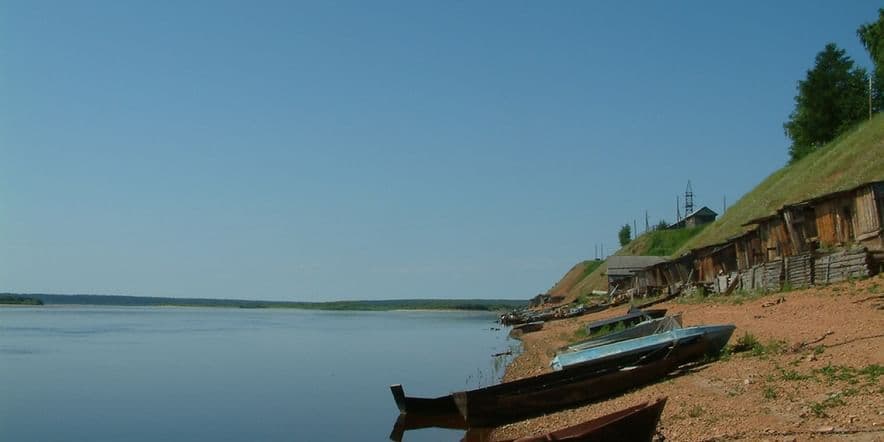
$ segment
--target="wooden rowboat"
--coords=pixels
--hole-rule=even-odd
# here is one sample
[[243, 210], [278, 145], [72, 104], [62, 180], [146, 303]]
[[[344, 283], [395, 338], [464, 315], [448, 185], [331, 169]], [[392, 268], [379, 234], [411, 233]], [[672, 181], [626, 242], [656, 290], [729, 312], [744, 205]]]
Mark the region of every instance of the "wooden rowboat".
[[641, 365], [624, 369], [615, 368], [581, 367], [554, 372], [436, 398], [406, 397], [401, 385], [390, 386], [400, 412], [409, 414], [428, 413], [438, 416], [450, 417], [453, 403], [454, 413], [460, 414], [470, 428], [491, 427], [524, 419], [607, 398], [660, 379], [687, 363], [696, 362], [708, 354], [715, 353], [722, 348], [717, 343], [698, 337], [693, 340], [681, 341], [652, 358], [645, 359]]
[[450, 415], [458, 415], [458, 410], [451, 395], [434, 398], [407, 397], [401, 384], [395, 384], [390, 386], [391, 391], [395, 402], [401, 413], [417, 414], [429, 416], [435, 416], [443, 418]]
[[645, 402], [586, 422], [538, 436], [506, 440], [501, 442], [540, 442], [557, 441], [580, 442], [617, 442], [621, 441], [648, 442], [652, 440], [660, 417], [668, 399], [664, 397], [659, 399], [652, 403]]
[[536, 321], [513, 326], [512, 331], [520, 330], [523, 333], [528, 333], [538, 331], [542, 329], [544, 325], [545, 321]]
[[[699, 336], [692, 342], [680, 342], [667, 350], [664, 356], [640, 366], [597, 372], [584, 372], [569, 378], [563, 376], [560, 380], [524, 388], [509, 388], [506, 383], [482, 389], [453, 393], [453, 398], [459, 411], [470, 427], [492, 427], [582, 405], [614, 396], [624, 392], [662, 379], [683, 365], [701, 360], [705, 355], [721, 350], [715, 344]], [[564, 370], [556, 373], [567, 373], [572, 370]]]

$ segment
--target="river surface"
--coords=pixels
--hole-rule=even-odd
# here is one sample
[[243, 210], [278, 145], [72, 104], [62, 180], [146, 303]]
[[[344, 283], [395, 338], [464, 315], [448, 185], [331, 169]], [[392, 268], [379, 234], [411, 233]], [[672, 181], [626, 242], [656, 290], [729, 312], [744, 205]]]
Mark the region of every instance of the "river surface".
[[[291, 310], [257, 309], [47, 306], [49, 307], [0, 307], [0, 441], [386, 441], [398, 413], [388, 387], [400, 382], [408, 395], [435, 396], [497, 382], [507, 361], [490, 355], [519, 346], [506, 337], [506, 330], [495, 331], [492, 314], [455, 312], [324, 312]], [[426, 429], [406, 432], [404, 441], [459, 441], [462, 431]]]

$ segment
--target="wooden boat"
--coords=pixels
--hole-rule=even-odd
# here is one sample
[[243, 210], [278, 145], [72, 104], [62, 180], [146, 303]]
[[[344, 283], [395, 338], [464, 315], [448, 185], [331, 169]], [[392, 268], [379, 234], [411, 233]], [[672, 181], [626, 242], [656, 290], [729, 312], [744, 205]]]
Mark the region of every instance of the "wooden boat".
[[[564, 376], [546, 383], [530, 382], [521, 386], [510, 386], [506, 383], [480, 389], [455, 393], [452, 395], [460, 413], [471, 427], [490, 427], [525, 419], [607, 398], [660, 379], [687, 363], [699, 361], [706, 355], [720, 350], [717, 344], [698, 336], [691, 342], [683, 341], [671, 347], [661, 356], [639, 366], [601, 371], [581, 370], [573, 376]], [[567, 374], [570, 370], [555, 372]]]
[[390, 386], [400, 413], [417, 414], [431, 414], [437, 416], [450, 416], [452, 404], [470, 427], [489, 427], [512, 422], [606, 398], [660, 379], [685, 364], [698, 361], [706, 355], [720, 351], [721, 346], [700, 336], [692, 340], [684, 340], [641, 361], [641, 365], [623, 369], [591, 365], [553, 372], [473, 390], [460, 392], [436, 398], [423, 398], [407, 397], [401, 385]]
[[453, 415], [457, 415], [458, 411], [451, 395], [442, 396], [437, 398], [428, 398], [406, 397], [403, 388], [401, 384], [390, 385], [390, 388], [395, 402], [401, 413], [418, 414], [422, 415], [443, 417]]
[[734, 325], [714, 325], [710, 326], [699, 326], [683, 328], [678, 328], [656, 334], [615, 342], [578, 351], [561, 353], [555, 356], [550, 365], [556, 370], [568, 369], [586, 364], [593, 364], [597, 365], [606, 361], [619, 361], [618, 365], [622, 366], [626, 362], [633, 360], [639, 360], [662, 349], [667, 348], [686, 340], [692, 340], [698, 337], [702, 337], [711, 342], [718, 343], [723, 347], [727, 342], [735, 329]]
[[538, 436], [506, 440], [501, 442], [539, 442], [558, 441], [581, 442], [617, 442], [621, 441], [642, 442], [650, 442], [654, 436], [658, 422], [668, 399], [664, 397], [656, 400], [652, 403], [646, 402], [569, 427]]
[[512, 330], [513, 331], [519, 330], [523, 333], [528, 333], [538, 331], [542, 329], [544, 325], [544, 321], [535, 321], [514, 326]]
[[609, 344], [626, 340], [650, 335], [682, 327], [682, 318], [680, 314], [667, 317], [646, 320], [622, 331], [612, 333], [578, 342], [562, 348], [557, 353], [577, 351]]
[[[497, 384], [472, 391], [481, 391], [485, 394], [514, 394], [524, 391], [531, 391], [551, 385], [566, 384], [574, 380], [598, 375], [602, 371], [610, 369], [612, 364], [599, 364], [593, 365], [590, 364], [567, 370], [550, 372], [535, 376]], [[390, 388], [395, 402], [401, 414], [413, 415], [417, 414], [435, 417], [447, 417], [451, 415], [460, 415], [452, 394], [433, 398], [410, 397], [405, 395], [402, 384], [393, 384]], [[645, 362], [652, 362], [649, 357]], [[661, 352], [661, 357], [666, 354]]]
[[643, 310], [630, 308], [626, 314], [611, 318], [594, 321], [586, 325], [587, 334], [592, 335], [607, 327], [612, 328], [620, 326], [628, 327], [644, 321], [648, 319], [659, 318], [665, 316], [667, 309], [653, 309]]
[[581, 306], [570, 308], [567, 306], [560, 306], [549, 308], [542, 310], [529, 310], [527, 309], [515, 310], [500, 316], [499, 319], [500, 324], [513, 326], [533, 322], [546, 321], [570, 318], [601, 311], [611, 307], [606, 303], [600, 303], [587, 306]]

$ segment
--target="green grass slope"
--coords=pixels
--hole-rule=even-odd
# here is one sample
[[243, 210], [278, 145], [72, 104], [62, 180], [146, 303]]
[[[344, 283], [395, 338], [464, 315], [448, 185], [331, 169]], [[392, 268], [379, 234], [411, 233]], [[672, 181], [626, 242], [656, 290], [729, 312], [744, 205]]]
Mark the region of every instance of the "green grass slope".
[[[869, 181], [884, 180], [884, 114], [878, 114], [872, 120], [862, 124], [799, 161], [782, 168], [772, 174], [728, 209], [715, 223], [690, 229], [655, 231], [642, 235], [617, 251], [614, 255], [635, 255], [678, 256], [692, 249], [722, 242], [745, 231], [743, 224], [750, 220], [771, 214], [784, 205], [851, 188]], [[557, 294], [564, 294], [567, 301], [583, 298], [593, 290], [603, 290], [607, 288], [606, 274], [607, 266], [603, 263], [588, 271], [586, 261], [576, 265], [553, 287]]]
[[586, 260], [576, 264], [550, 289], [547, 293], [557, 296], [568, 296], [575, 286], [585, 278], [596, 270], [605, 261], [599, 260]]
[[[606, 276], [607, 266], [605, 262], [600, 260], [593, 261], [584, 261], [576, 265], [549, 291], [552, 294], [565, 296], [565, 301], [571, 301], [577, 299], [585, 300], [587, 295], [593, 290], [607, 290], [607, 280]], [[663, 230], [647, 232], [632, 241], [617, 251], [614, 255], [639, 255], [670, 256], [687, 241], [704, 230], [705, 225], [700, 227], [674, 230]]]
[[771, 214], [784, 205], [798, 202], [821, 195], [851, 188], [866, 182], [884, 179], [884, 115], [879, 114], [870, 121], [864, 123], [801, 160], [780, 169], [772, 174], [725, 212], [720, 219], [710, 225], [702, 232], [683, 244], [676, 252], [680, 254], [691, 249], [722, 242], [728, 238], [743, 233], [746, 229], [741, 225], [750, 220]]

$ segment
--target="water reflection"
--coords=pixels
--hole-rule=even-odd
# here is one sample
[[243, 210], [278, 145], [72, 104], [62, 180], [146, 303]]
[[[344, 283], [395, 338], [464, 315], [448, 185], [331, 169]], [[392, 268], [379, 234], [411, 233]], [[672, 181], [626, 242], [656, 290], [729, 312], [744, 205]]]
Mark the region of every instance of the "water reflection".
[[[428, 428], [439, 428], [455, 430], [466, 430], [462, 440], [466, 442], [486, 442], [491, 440], [492, 428], [470, 428], [464, 418], [457, 410], [450, 396], [433, 399], [410, 398], [412, 409], [416, 406], [424, 408], [423, 412], [414, 413], [400, 413], [393, 426], [388, 439], [399, 442], [403, 440], [405, 432], [412, 430], [418, 430]], [[507, 350], [491, 355], [491, 365], [489, 375], [479, 368], [475, 375], [469, 375], [466, 381], [468, 385], [472, 384], [479, 388], [486, 387], [501, 381], [506, 368], [520, 350], [520, 344], [512, 343]], [[395, 385], [390, 387], [399, 408], [405, 410], [407, 405], [397, 403], [406, 400], [401, 385]]]
[[394, 424], [389, 437], [391, 441], [401, 442], [406, 431], [428, 428], [441, 428], [466, 430], [461, 442], [487, 442], [491, 440], [492, 428], [469, 428], [464, 419], [458, 414], [439, 416], [427, 416], [425, 415], [401, 413]]

